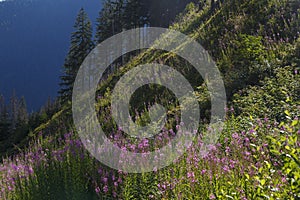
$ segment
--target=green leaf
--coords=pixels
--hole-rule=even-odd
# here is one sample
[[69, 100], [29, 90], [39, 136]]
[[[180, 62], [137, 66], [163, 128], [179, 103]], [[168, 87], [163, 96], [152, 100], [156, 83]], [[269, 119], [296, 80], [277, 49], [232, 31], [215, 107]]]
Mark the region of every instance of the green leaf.
[[260, 182], [262, 186], [265, 185], [266, 181], [267, 180], [263, 179], [261, 180], [260, 181]]
[[290, 112], [287, 110], [284, 111], [284, 112], [287, 116], [291, 116]]
[[293, 120], [292, 124], [290, 125], [294, 127], [295, 126], [298, 124], [298, 120]]
[[263, 161], [266, 163], [268, 169], [272, 168], [271, 167], [271, 164], [267, 161]]
[[249, 181], [250, 177], [248, 174], [245, 174], [246, 177]]

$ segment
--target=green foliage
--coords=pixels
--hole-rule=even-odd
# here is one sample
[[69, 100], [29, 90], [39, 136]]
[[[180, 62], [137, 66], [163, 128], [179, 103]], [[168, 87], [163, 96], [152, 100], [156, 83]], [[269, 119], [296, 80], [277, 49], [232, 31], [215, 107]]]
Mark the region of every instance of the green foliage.
[[284, 113], [290, 113], [296, 116], [300, 116], [299, 108], [300, 82], [300, 75], [295, 73], [295, 69], [289, 66], [287, 67], [275, 69], [275, 78], [267, 78], [260, 84], [263, 86], [259, 87], [255, 86], [245, 89], [239, 93], [235, 94], [233, 102], [235, 106], [237, 113], [243, 117], [251, 115], [254, 117], [264, 118], [263, 117], [267, 116], [278, 121], [284, 121], [289, 117]]
[[123, 195], [124, 199], [128, 200], [141, 199], [151, 199], [158, 198], [157, 193], [158, 195], [158, 188], [157, 186], [158, 182], [158, 178], [156, 174], [152, 173], [146, 173], [144, 174], [131, 174], [127, 177], [125, 182], [124, 183]]
[[268, 137], [270, 144], [270, 151], [273, 156], [281, 163], [280, 168], [285, 175], [284, 180], [286, 183], [286, 189], [288, 193], [292, 195], [292, 197], [296, 199], [300, 197], [300, 157], [299, 143], [300, 123], [299, 119], [295, 119], [289, 124], [281, 123], [281, 130], [278, 130], [279, 134], [275, 137]]
[[[41, 160], [40, 164], [34, 166], [34, 171], [27, 179], [17, 174], [14, 180], [15, 190], [10, 190], [6, 181], [6, 171], [0, 172], [1, 181], [7, 199], [126, 199], [300, 199], [299, 149], [300, 113], [299, 105], [300, 89], [299, 61], [300, 55], [299, 22], [299, 5], [296, 1], [254, 0], [230, 0], [222, 1], [199, 2], [200, 8], [195, 4], [189, 4], [185, 11], [170, 28], [181, 31], [198, 40], [211, 54], [216, 61], [224, 79], [231, 108], [227, 112], [227, 119], [218, 143], [209, 147], [209, 153], [204, 155], [199, 151], [203, 145], [202, 137], [209, 132], [205, 130], [210, 114], [210, 95], [203, 79], [193, 71], [188, 63], [168, 52], [149, 50], [144, 51], [135, 57], [130, 57], [127, 63], [100, 83], [97, 98], [98, 119], [108, 136], [115, 135], [117, 127], [110, 114], [111, 90], [122, 75], [138, 64], [156, 62], [165, 63], [179, 71], [191, 82], [200, 105], [204, 123], [198, 131], [198, 138], [187, 152], [170, 166], [154, 172], [141, 174], [127, 174], [108, 169], [91, 157], [82, 147], [74, 148], [76, 138], [70, 139], [68, 135], [62, 140], [62, 134], [73, 129], [69, 102], [65, 103], [63, 108], [58, 112], [49, 114], [45, 109], [38, 117], [37, 123], [44, 121], [32, 134], [36, 147], [27, 152], [38, 152]], [[124, 1], [108, 1], [98, 18], [97, 42], [101, 42], [112, 34], [120, 32], [124, 27], [128, 28], [142, 25], [145, 22], [138, 18], [150, 13], [134, 13], [132, 8], [140, 7], [137, 1], [126, 1], [134, 6], [126, 8]], [[146, 125], [149, 121], [148, 105], [143, 104], [147, 99], [149, 104], [160, 103], [167, 105], [170, 117], [178, 116], [180, 112], [171, 92], [161, 87], [156, 88], [150, 85], [135, 93], [131, 99], [133, 107], [131, 113], [140, 125]], [[91, 26], [84, 12], [80, 11], [76, 24], [77, 30], [72, 37], [72, 45], [64, 68], [68, 70], [63, 81], [70, 86], [80, 64], [91, 48]], [[29, 159], [21, 156], [9, 161], [8, 165], [25, 162]], [[135, 140], [125, 136], [120, 142], [127, 144]], [[169, 120], [166, 128], [174, 128], [176, 121]], [[79, 39], [82, 35], [88, 42], [81, 45]], [[56, 155], [62, 150], [61, 158]], [[125, 12], [127, 22], [123, 23]], [[123, 181], [116, 181], [118, 175]], [[45, 133], [37, 137], [37, 133]], [[157, 91], [162, 94], [156, 96]], [[152, 150], [158, 146], [151, 146]]]
[[103, 7], [99, 14], [99, 16], [97, 19], [96, 36], [96, 43], [100, 43], [113, 35], [121, 32], [123, 27], [123, 16], [125, 4], [124, 0], [120, 0], [114, 1], [108, 0], [104, 2]]
[[64, 75], [60, 77], [62, 82], [60, 83], [61, 89], [59, 92], [62, 104], [68, 103], [66, 102], [71, 100], [73, 86], [78, 71], [81, 65], [85, 58], [90, 52], [93, 49], [94, 45], [92, 41], [92, 28], [91, 23], [88, 17], [83, 8], [79, 12], [74, 25], [75, 30], [72, 34], [71, 39], [71, 45], [63, 67], [63, 71]]

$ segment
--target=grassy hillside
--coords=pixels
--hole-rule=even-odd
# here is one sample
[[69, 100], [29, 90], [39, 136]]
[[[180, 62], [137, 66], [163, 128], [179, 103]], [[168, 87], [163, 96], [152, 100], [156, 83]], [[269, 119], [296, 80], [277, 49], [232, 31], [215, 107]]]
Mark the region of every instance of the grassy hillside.
[[[178, 103], [169, 91], [161, 87], [149, 86], [138, 92], [131, 102], [135, 106], [131, 111], [139, 124], [146, 124], [148, 119], [148, 105], [159, 102], [167, 106], [170, 119], [163, 132], [153, 139], [138, 141], [128, 138], [122, 131], [118, 129], [110, 114], [110, 102], [111, 92], [118, 81], [126, 72], [139, 64], [156, 62], [167, 64], [180, 72], [188, 79], [195, 90], [201, 109], [201, 126], [198, 131], [199, 138], [187, 152], [170, 166], [150, 173], [130, 174], [110, 169], [93, 158], [84, 148], [73, 127], [70, 110], [70, 104], [54, 115], [52, 119], [35, 130], [29, 148], [17, 156], [5, 159], [0, 166], [0, 199], [300, 199], [300, 145], [299, 141], [300, 129], [300, 37], [300, 2], [291, 0], [239, 0], [225, 0], [213, 6], [209, 4], [188, 5], [184, 13], [180, 14], [175, 22], [170, 28], [186, 34], [195, 39], [209, 51], [221, 72], [225, 84], [228, 100], [226, 122], [217, 145], [211, 145], [209, 153], [203, 157], [199, 151], [204, 142], [200, 139], [207, 133], [206, 126], [210, 119], [210, 99], [204, 79], [183, 59], [171, 53], [149, 49], [140, 53], [118, 69], [99, 85], [96, 108], [99, 114], [98, 118], [107, 134], [119, 145], [136, 152], [145, 151], [159, 147], [171, 140], [179, 125], [176, 119], [179, 115]], [[136, 142], [133, 146], [128, 142]]]

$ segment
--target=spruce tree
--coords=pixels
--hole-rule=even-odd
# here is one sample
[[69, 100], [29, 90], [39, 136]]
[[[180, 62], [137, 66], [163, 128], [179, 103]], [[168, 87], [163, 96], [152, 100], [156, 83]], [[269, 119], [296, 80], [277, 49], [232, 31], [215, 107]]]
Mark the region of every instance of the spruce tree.
[[97, 20], [96, 36], [96, 42], [99, 43], [116, 34], [122, 32], [123, 28], [123, 22], [124, 4], [124, 0], [106, 0], [104, 3], [102, 10], [99, 12], [99, 16]]
[[72, 33], [71, 40], [71, 45], [63, 66], [64, 74], [61, 78], [61, 84], [60, 82], [61, 89], [59, 93], [61, 102], [63, 104], [71, 100], [73, 85], [76, 78], [77, 73], [83, 61], [93, 48], [94, 46], [92, 39], [92, 26], [90, 21], [86, 13], [82, 7], [77, 16], [74, 27], [75, 31]]
[[[9, 135], [10, 124], [9, 117], [9, 113], [6, 103], [5, 105], [5, 100], [3, 96], [1, 94], [0, 97], [0, 141], [3, 141], [8, 139]], [[0, 152], [2, 151], [0, 147]]]
[[24, 96], [22, 96], [19, 102], [18, 111], [19, 115], [18, 113], [18, 123], [22, 124], [20, 125], [27, 124], [28, 124], [28, 115], [26, 101]]
[[0, 120], [1, 122], [1, 117], [2, 117], [5, 111], [5, 100], [3, 95], [0, 95]]
[[198, 3], [199, 3], [199, 0], [150, 0], [152, 1], [146, 0], [140, 0], [142, 6], [147, 12], [148, 21], [151, 26], [163, 27], [167, 28], [173, 21], [178, 14], [182, 11], [183, 11], [187, 4], [191, 2]]
[[145, 27], [144, 26], [149, 24], [149, 14], [148, 9], [144, 6], [147, 5], [140, 0], [127, 0], [126, 5], [124, 10], [123, 21], [124, 27], [125, 29], [129, 29], [141, 27]]
[[19, 102], [15, 92], [14, 90], [13, 93], [10, 99], [10, 113], [11, 125], [11, 129], [13, 132], [16, 128], [18, 121], [18, 113], [19, 115], [18, 104]]

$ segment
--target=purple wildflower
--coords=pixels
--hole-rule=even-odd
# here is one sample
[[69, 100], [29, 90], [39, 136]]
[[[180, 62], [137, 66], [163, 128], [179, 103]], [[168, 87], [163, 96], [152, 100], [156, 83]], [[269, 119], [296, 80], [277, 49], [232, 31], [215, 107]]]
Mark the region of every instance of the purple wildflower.
[[106, 194], [108, 191], [108, 186], [106, 185], [103, 187], [103, 190]]
[[95, 192], [98, 194], [100, 192], [100, 188], [98, 187], [96, 187]]
[[209, 197], [209, 199], [216, 199], [216, 198], [214, 194], [211, 194]]

